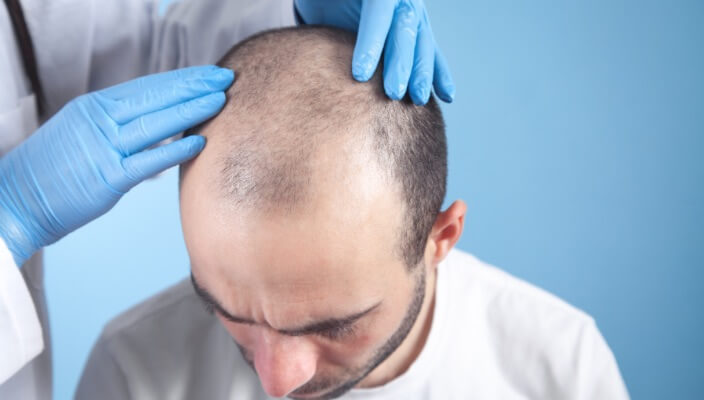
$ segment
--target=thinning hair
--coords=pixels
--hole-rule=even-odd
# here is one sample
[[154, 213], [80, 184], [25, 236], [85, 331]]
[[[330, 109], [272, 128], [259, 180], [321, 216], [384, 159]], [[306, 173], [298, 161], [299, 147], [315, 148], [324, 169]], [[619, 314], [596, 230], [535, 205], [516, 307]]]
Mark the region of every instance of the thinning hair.
[[[236, 80], [227, 93], [228, 100], [224, 110], [215, 119], [221, 129], [214, 135], [227, 135], [227, 146], [216, 178], [226, 199], [239, 207], [253, 207], [266, 210], [291, 210], [306, 203], [312, 195], [311, 177], [315, 168], [314, 155], [324, 144], [343, 137], [351, 137], [356, 148], [348, 151], [369, 151], [384, 173], [388, 175], [402, 198], [404, 207], [397, 249], [409, 269], [420, 263], [430, 231], [445, 197], [447, 171], [447, 150], [444, 122], [440, 108], [432, 95], [426, 106], [415, 106], [407, 96], [401, 101], [392, 101], [384, 95], [380, 68], [369, 82], [359, 83], [352, 78], [350, 68], [355, 38], [353, 33], [329, 27], [303, 26], [265, 31], [236, 44], [217, 64], [235, 70]], [[207, 124], [188, 132], [207, 130]]]

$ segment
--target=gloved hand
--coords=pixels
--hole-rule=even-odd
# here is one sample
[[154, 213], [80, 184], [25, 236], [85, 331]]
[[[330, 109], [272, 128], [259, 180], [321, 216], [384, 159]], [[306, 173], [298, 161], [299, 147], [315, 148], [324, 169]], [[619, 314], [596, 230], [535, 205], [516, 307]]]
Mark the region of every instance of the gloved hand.
[[215, 115], [225, 103], [224, 91], [233, 82], [233, 71], [212, 66], [201, 66], [147, 76], [79, 97], [70, 102], [36, 131], [31, 137], [0, 159], [0, 233], [18, 265], [22, 265], [36, 250], [50, 244], [109, 210], [131, 188], [146, 178], [191, 158], [201, 151], [205, 144], [205, 137], [195, 135], [152, 149], [145, 149]]
[[352, 73], [355, 79], [363, 81], [370, 79], [377, 67], [382, 51], [385, 45], [383, 75], [385, 92], [391, 99], [400, 100], [408, 91], [414, 103], [420, 105], [428, 101], [432, 84], [438, 97], [448, 103], [454, 99], [455, 89], [446, 61], [436, 45], [423, 0], [295, 0], [294, 4], [299, 15], [304, 23], [329, 25], [357, 32], [357, 39], [352, 62]]

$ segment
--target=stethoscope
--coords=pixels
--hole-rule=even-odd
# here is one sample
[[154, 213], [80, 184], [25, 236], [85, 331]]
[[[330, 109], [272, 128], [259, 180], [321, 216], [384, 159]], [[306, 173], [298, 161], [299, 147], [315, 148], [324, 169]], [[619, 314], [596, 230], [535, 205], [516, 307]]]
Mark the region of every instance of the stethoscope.
[[42, 115], [46, 107], [44, 93], [39, 78], [35, 52], [33, 44], [19, 0], [4, 0], [7, 9], [20, 50], [23, 65], [30, 82], [32, 90], [36, 97], [38, 115]]

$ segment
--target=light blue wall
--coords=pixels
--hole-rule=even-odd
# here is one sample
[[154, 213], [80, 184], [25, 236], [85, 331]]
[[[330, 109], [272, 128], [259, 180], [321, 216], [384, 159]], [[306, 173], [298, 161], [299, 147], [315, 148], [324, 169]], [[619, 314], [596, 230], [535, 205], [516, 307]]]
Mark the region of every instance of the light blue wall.
[[[551, 291], [593, 315], [617, 357], [630, 392], [635, 399], [699, 399], [704, 375], [702, 342], [704, 263], [704, 160], [704, 1], [613, 1], [431, 1], [429, 6], [435, 34], [452, 66], [457, 85], [457, 102], [445, 108], [450, 144], [450, 183], [448, 199], [464, 198], [469, 206], [466, 231], [459, 247]], [[186, 275], [189, 267], [179, 227], [175, 170], [136, 188], [109, 214], [47, 249], [47, 279], [55, 352], [56, 399], [69, 399], [91, 346], [103, 324], [115, 314]]]

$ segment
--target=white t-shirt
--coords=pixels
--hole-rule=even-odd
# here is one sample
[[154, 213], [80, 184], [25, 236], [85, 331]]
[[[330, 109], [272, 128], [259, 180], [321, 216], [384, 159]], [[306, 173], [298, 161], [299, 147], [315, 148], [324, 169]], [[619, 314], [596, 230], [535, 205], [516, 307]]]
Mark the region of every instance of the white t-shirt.
[[[395, 399], [493, 399], [628, 399], [628, 394], [613, 355], [591, 317], [550, 294], [458, 250], [453, 250], [438, 268], [435, 308], [430, 334], [420, 355], [405, 373], [383, 386], [369, 389], [354, 389], [341, 398], [360, 400]], [[269, 399], [259, 385], [257, 376], [244, 361], [231, 338], [215, 317], [206, 312], [187, 279], [126, 312], [108, 324], [93, 350], [85, 369], [77, 391], [76, 399]]]

